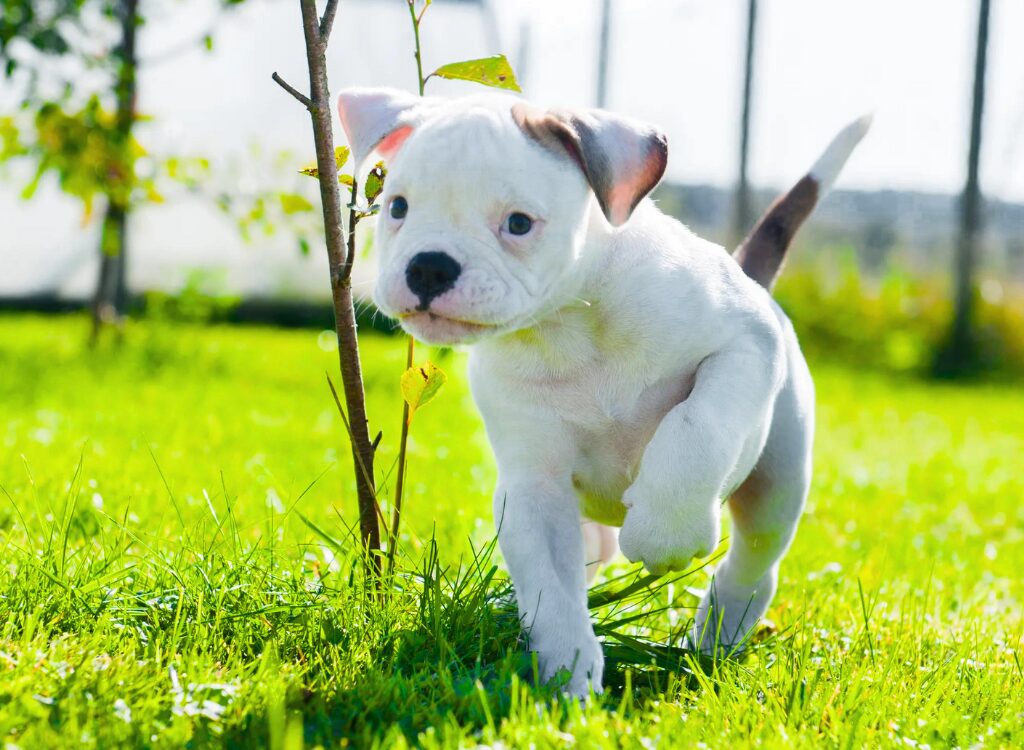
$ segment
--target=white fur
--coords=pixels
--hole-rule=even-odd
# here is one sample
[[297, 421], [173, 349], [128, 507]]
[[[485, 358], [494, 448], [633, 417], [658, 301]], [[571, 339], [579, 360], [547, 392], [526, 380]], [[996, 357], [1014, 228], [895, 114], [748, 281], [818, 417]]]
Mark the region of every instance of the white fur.
[[819, 185], [819, 200], [832, 187], [842, 168], [855, 148], [867, 133], [871, 125], [873, 118], [873, 114], [866, 114], [852, 122], [837, 134], [810, 170], [811, 176], [815, 178]]
[[[432, 104], [432, 113], [415, 130], [391, 161], [377, 236], [382, 268], [374, 297], [381, 309], [423, 340], [444, 344], [472, 342], [468, 376], [499, 466], [494, 508], [501, 548], [512, 575], [523, 622], [546, 679], [565, 666], [573, 672], [567, 689], [578, 696], [602, 686], [603, 655], [589, 618], [586, 596], [588, 565], [612, 555], [615, 525], [624, 555], [656, 572], [681, 569], [718, 546], [721, 500], [728, 497], [735, 525], [729, 551], [699, 609], [692, 637], [705, 648], [741, 642], [767, 607], [775, 591], [778, 563], [793, 537], [809, 486], [814, 400], [812, 382], [789, 321], [764, 289], [747, 277], [723, 248], [701, 239], [645, 199], [620, 229], [608, 224], [575, 163], [525, 137], [509, 116], [510, 99], [492, 96]], [[426, 250], [449, 252], [464, 268], [456, 285], [420, 313], [404, 279], [410, 257]], [[536, 217], [535, 229], [526, 237], [508, 237], [502, 224], [512, 210]], [[387, 215], [396, 194], [408, 199], [409, 213], [400, 221]]]

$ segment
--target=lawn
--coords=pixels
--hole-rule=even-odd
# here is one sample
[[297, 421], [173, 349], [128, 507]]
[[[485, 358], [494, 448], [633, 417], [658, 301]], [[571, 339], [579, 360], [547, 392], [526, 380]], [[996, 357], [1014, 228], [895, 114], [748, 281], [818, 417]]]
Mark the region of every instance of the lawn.
[[[1024, 391], [1007, 385], [938, 385], [815, 360], [819, 426], [814, 489], [799, 535], [782, 568], [779, 592], [757, 645], [743, 657], [711, 665], [649, 644], [682, 631], [704, 573], [624, 591], [639, 575], [623, 561], [607, 572], [593, 600], [609, 658], [609, 690], [583, 707], [533, 683], [531, 659], [520, 650], [499, 555], [491, 550], [490, 495], [495, 469], [465, 383], [463, 354], [434, 352], [451, 381], [414, 421], [399, 573], [383, 602], [362, 585], [348, 528], [356, 519], [346, 436], [324, 378], [338, 366], [329, 333], [141, 322], [128, 327], [123, 344], [87, 351], [85, 318], [0, 316], [0, 628], [0, 735], [9, 747], [116, 746], [425, 747], [693, 747], [787, 746], [1014, 747], [1024, 746], [1024, 584]], [[363, 343], [372, 431], [385, 431], [378, 464], [382, 477], [393, 467], [400, 414], [401, 339], [368, 334]]]

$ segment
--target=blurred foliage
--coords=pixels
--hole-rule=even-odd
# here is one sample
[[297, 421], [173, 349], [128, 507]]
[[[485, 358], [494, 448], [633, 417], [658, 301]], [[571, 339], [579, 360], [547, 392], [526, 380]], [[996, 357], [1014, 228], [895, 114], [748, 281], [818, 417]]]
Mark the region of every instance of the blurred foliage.
[[[72, 52], [72, 44], [68, 37], [68, 25], [78, 21], [86, 0], [50, 0], [44, 3], [37, 0], [1, 0], [0, 9], [0, 57], [5, 67], [5, 73], [9, 78], [22, 64], [22, 58], [10, 49], [16, 41], [21, 41], [42, 54], [60, 56]], [[112, 11], [112, 2], [103, 2], [103, 11], [108, 16]]]
[[145, 294], [144, 301], [146, 319], [157, 323], [164, 322], [209, 323], [224, 320], [241, 301], [239, 296], [225, 292], [226, 280], [223, 273], [201, 269], [194, 269], [188, 273], [185, 283], [181, 290], [175, 293], [159, 291], [150, 291]]
[[92, 218], [95, 199], [105, 197], [121, 205], [132, 206], [141, 203], [163, 203], [165, 199], [160, 183], [171, 182], [193, 192], [198, 190], [210, 172], [210, 161], [203, 157], [172, 155], [158, 161], [153, 159], [138, 140], [132, 136], [122, 147], [117, 131], [116, 115], [102, 107], [99, 97], [94, 95], [77, 111], [68, 110], [64, 103], [48, 102], [40, 104], [32, 116], [10, 116], [0, 118], [0, 163], [17, 158], [29, 158], [35, 165], [35, 173], [22, 191], [22, 199], [32, 199], [45, 175], [52, 173], [57, 179], [62, 192], [83, 202], [83, 223]]
[[243, 156], [231, 155], [221, 161], [215, 174], [200, 189], [210, 200], [235, 226], [244, 242], [251, 242], [258, 237], [271, 237], [282, 232], [295, 238], [299, 252], [304, 257], [310, 255], [313, 241], [323, 239], [323, 228], [309, 181], [297, 178], [297, 174], [310, 175], [310, 170], [316, 172], [316, 165], [294, 172], [295, 155], [288, 151], [266, 154], [259, 143], [251, 143]]
[[[774, 295], [793, 321], [803, 347], [813, 359], [836, 361], [872, 369], [919, 374], [929, 373], [936, 352], [943, 340], [952, 312], [948, 277], [914, 274], [893, 264], [878, 276], [865, 275], [858, 266], [855, 250], [847, 248], [819, 254], [818, 259], [789, 265], [782, 274]], [[987, 294], [979, 296], [977, 310], [978, 335], [983, 371], [998, 377], [1018, 377], [1024, 374], [1024, 288], [991, 279], [981, 285]]]
[[3, 118], [0, 128], [5, 134], [4, 150], [0, 158], [29, 157], [36, 163], [35, 174], [22, 191], [24, 200], [33, 197], [42, 178], [49, 172], [55, 173], [63, 192], [82, 201], [85, 220], [91, 218], [95, 197], [105, 195], [121, 205], [129, 205], [137, 188], [149, 199], [158, 202], [163, 201], [151, 179], [136, 180], [135, 161], [146, 153], [136, 139], [131, 138], [123, 145], [117, 134], [116, 115], [103, 109], [98, 96], [92, 96], [79, 111], [69, 111], [59, 102], [44, 102], [36, 110], [29, 126], [20, 131], [14, 117]]
[[[127, 0], [0, 0], [0, 61], [4, 66], [4, 73], [9, 79], [17, 71], [24, 69], [33, 85], [39, 81], [41, 58], [55, 58], [71, 55], [78, 57], [91, 67], [112, 67], [118, 62], [96, 45], [96, 40], [105, 38], [103, 32], [96, 28], [96, 21], [113, 22], [125, 8]], [[174, 3], [150, 3], [137, 8], [139, 26], [144, 25], [147, 17]], [[206, 32], [196, 40], [196, 45], [211, 51], [213, 44], [212, 32]], [[217, 6], [224, 9], [240, 5], [246, 0], [217, 0]], [[29, 91], [35, 93], [35, 86], [30, 85]]]
[[[0, 57], [6, 77], [18, 88], [21, 113], [0, 118], [0, 163], [15, 158], [30, 158], [37, 167], [22, 196], [31, 199], [45, 174], [55, 173], [62, 191], [82, 201], [86, 220], [91, 216], [96, 196], [105, 196], [111, 203], [128, 208], [141, 202], [160, 203], [165, 199], [155, 184], [161, 175], [194, 191], [208, 175], [210, 166], [207, 158], [166, 155], [159, 159], [149, 154], [135, 136], [134, 125], [147, 118], [134, 111], [134, 102], [118, 104], [125, 112], [115, 112], [115, 99], [133, 98], [138, 67], [147, 63], [126, 47], [118, 28], [144, 27], [148, 18], [170, 10], [168, 3], [140, 3], [136, 0], [0, 0]], [[87, 70], [101, 73], [100, 77], [77, 75], [68, 80], [56, 64], [57, 60], [74, 61], [80, 73]], [[196, 44], [212, 48], [212, 35], [208, 30]], [[218, 0], [217, 8], [240, 5], [243, 0]]]

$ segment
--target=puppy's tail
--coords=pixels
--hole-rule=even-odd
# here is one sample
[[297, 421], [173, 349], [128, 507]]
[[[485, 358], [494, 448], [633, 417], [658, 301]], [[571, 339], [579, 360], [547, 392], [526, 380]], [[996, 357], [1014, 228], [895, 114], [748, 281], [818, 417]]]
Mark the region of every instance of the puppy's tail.
[[832, 141], [807, 174], [786, 193], [775, 201], [732, 255], [747, 275], [770, 291], [784, 261], [787, 250], [795, 233], [820, 200], [831, 187], [848, 158], [869, 129], [872, 118], [870, 113], [847, 125]]

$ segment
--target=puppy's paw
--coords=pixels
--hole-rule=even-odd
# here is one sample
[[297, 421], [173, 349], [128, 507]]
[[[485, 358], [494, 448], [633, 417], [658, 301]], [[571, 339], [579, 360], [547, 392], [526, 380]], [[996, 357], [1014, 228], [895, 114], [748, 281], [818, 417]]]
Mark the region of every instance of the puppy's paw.
[[619, 535], [619, 545], [622, 552], [630, 561], [643, 563], [648, 570], [658, 575], [686, 568], [694, 558], [705, 557], [713, 552], [719, 541], [720, 512], [718, 503], [713, 501], [706, 507], [690, 513], [682, 503], [670, 508], [646, 502], [631, 487], [622, 500], [629, 509]]
[[544, 646], [531, 646], [538, 654], [541, 681], [547, 682], [559, 676], [564, 669], [569, 675], [562, 686], [563, 691], [568, 695], [584, 700], [592, 689], [594, 693], [602, 693], [604, 657], [600, 642], [592, 633], [584, 637], [566, 640]]

